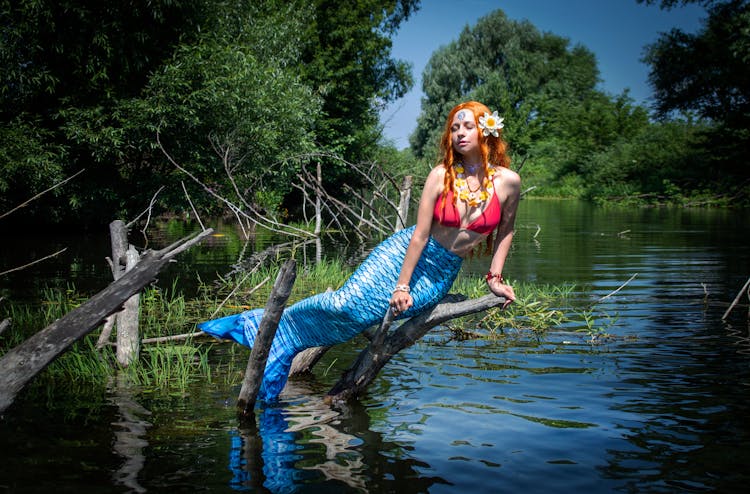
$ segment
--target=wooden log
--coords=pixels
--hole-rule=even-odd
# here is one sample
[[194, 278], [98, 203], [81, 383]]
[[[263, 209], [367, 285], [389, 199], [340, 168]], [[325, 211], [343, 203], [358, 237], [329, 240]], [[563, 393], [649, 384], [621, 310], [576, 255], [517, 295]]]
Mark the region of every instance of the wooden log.
[[110, 314], [104, 321], [102, 330], [97, 341], [96, 348], [100, 349], [109, 344], [109, 340], [115, 323], [116, 318], [116, 314]]
[[191, 238], [183, 239], [165, 249], [158, 251], [147, 251], [135, 267], [80, 306], [62, 317], [9, 351], [0, 358], [0, 413], [4, 412], [12, 403], [20, 390], [53, 360], [75, 342], [100, 325], [103, 319], [119, 309], [126, 300], [153, 280], [159, 272], [174, 256], [198, 242], [213, 231], [209, 229]]
[[397, 224], [395, 230], [397, 231], [401, 230], [405, 227], [408, 215], [410, 197], [412, 185], [412, 176], [406, 176], [400, 188], [400, 198], [398, 210]]
[[[117, 342], [116, 357], [119, 364], [125, 367], [138, 360], [140, 348], [139, 329], [139, 309], [140, 291], [126, 300], [121, 311], [117, 313], [116, 317], [117, 335]], [[132, 270], [138, 264], [140, 257], [135, 247], [130, 245], [126, 253], [126, 261], [125, 272]]]
[[319, 239], [322, 228], [322, 202], [321, 191], [323, 190], [322, 171], [322, 166], [319, 160], [316, 163], [316, 184], [315, 207], [315, 220], [314, 235]]
[[322, 346], [320, 347], [314, 347], [304, 350], [296, 355], [293, 359], [289, 374], [290, 376], [306, 374], [312, 372], [312, 369], [323, 356], [331, 347], [329, 346]]
[[381, 348], [383, 344], [393, 322], [395, 318], [395, 314], [392, 308], [389, 307], [383, 320], [378, 330], [374, 334], [370, 341], [370, 346], [374, 348]]
[[[128, 245], [127, 232], [127, 228], [125, 224], [122, 220], [115, 220], [109, 224], [110, 236], [111, 258], [107, 259], [109, 262], [113, 278], [115, 280], [119, 279], [125, 271], [126, 255]], [[103, 328], [99, 336], [96, 346], [99, 350], [108, 344], [108, 343], [117, 318], [117, 314], [112, 314], [106, 318]]]
[[254, 417], [254, 408], [262, 380], [270, 348], [276, 333], [279, 322], [296, 277], [296, 263], [295, 259], [289, 259], [280, 269], [265, 308], [251, 352], [246, 369], [237, 404], [240, 421], [246, 421]]
[[109, 224], [110, 234], [110, 242], [112, 255], [110, 268], [111, 267], [113, 278], [115, 281], [125, 272], [126, 260], [126, 254], [128, 247], [127, 228], [125, 224], [122, 220], [115, 220]]
[[412, 345], [432, 328], [448, 320], [489, 309], [503, 304], [506, 299], [491, 294], [475, 299], [467, 299], [461, 295], [449, 294], [433, 309], [406, 321], [397, 329], [385, 335], [383, 328], [373, 338], [369, 344], [358, 356], [354, 363], [342, 376], [327, 394], [326, 401], [330, 403], [344, 402], [357, 396], [364, 391], [375, 378], [381, 369], [400, 351]]
[[5, 330], [9, 328], [11, 324], [11, 319], [7, 318], [9, 319], [4, 319], [4, 320], [0, 322], [0, 334], [2, 334]]

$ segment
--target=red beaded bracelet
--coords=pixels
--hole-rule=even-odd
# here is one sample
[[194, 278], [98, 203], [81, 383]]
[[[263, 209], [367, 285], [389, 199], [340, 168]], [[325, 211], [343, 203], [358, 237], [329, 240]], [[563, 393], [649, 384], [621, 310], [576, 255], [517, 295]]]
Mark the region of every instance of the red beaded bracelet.
[[497, 278], [500, 282], [501, 284], [505, 284], [505, 281], [501, 273], [495, 274], [490, 271], [489, 270], [486, 276], [486, 279], [488, 283], [494, 278]]

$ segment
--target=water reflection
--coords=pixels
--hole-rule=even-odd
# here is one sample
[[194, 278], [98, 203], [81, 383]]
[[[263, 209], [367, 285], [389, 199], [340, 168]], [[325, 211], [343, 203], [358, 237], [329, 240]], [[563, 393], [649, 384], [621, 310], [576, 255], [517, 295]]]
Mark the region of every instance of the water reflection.
[[273, 493], [293, 492], [298, 474], [294, 464], [303, 457], [295, 452], [302, 447], [296, 443], [295, 434], [287, 431], [287, 424], [282, 408], [272, 407], [260, 411], [258, 426], [231, 431], [232, 440], [230, 458], [230, 469], [233, 475], [229, 485], [235, 490], [266, 489]]
[[657, 293], [653, 296], [662, 302], [653, 301], [647, 318], [637, 319], [631, 316], [625, 323], [638, 328], [640, 339], [618, 347], [615, 358], [618, 362], [617, 379], [607, 396], [610, 401], [609, 407], [618, 417], [614, 424], [624, 444], [610, 446], [607, 450], [607, 465], [601, 468], [603, 477], [620, 480], [627, 490], [633, 492], [717, 491], [722, 492], [739, 492], [748, 479], [744, 470], [750, 458], [750, 429], [741, 417], [747, 417], [750, 407], [745, 399], [750, 380], [747, 357], [748, 345], [747, 334], [731, 334], [712, 322], [719, 319], [719, 310], [682, 300], [664, 303], [671, 298]]
[[419, 472], [430, 469], [428, 464], [404, 453], [403, 445], [386, 441], [383, 435], [372, 430], [368, 413], [361, 405], [346, 405], [334, 410], [303, 382], [293, 381], [287, 385], [278, 404], [260, 409], [257, 414], [257, 424], [232, 430], [229, 466], [232, 476], [229, 484], [232, 489], [277, 493], [297, 492], [305, 486], [313, 484], [319, 488], [352, 493], [375, 492], [427, 492], [432, 484], [447, 482], [439, 477], [424, 476]]
[[[0, 492], [56, 491], [80, 489], [84, 492], [115, 491], [177, 492], [247, 490], [258, 492], [492, 492], [746, 492], [750, 457], [750, 401], [750, 329], [746, 306], [736, 309], [725, 322], [722, 315], [750, 274], [750, 253], [747, 248], [750, 214], [712, 211], [640, 210], [604, 210], [574, 203], [526, 200], [519, 211], [516, 236], [508, 268], [513, 279], [542, 283], [573, 283], [587, 291], [587, 301], [594, 302], [639, 273], [625, 288], [596, 307], [613, 316], [612, 338], [595, 347], [573, 333], [550, 333], [540, 340], [456, 341], [434, 332], [390, 361], [359, 403], [347, 409], [331, 410], [317, 398], [329, 386], [296, 381], [284, 392], [279, 406], [261, 411], [256, 430], [239, 430], [233, 408], [223, 402], [237, 393], [218, 379], [198, 385], [188, 396], [167, 397], [151, 390], [135, 397], [152, 415], [130, 405], [126, 394], [120, 403], [65, 391], [68, 402], [22, 398], [0, 424]], [[225, 273], [238, 257], [266, 248], [259, 238], [247, 246], [229, 234], [188, 252], [175, 266], [187, 273]], [[89, 277], [91, 263], [78, 257], [51, 274], [56, 283]], [[42, 285], [45, 275], [34, 270], [0, 281], [0, 297], [26, 284]], [[68, 250], [77, 256], [92, 253], [106, 274], [97, 283], [108, 283], [110, 275], [103, 259], [109, 247], [73, 240], [87, 252]], [[339, 375], [356, 350], [334, 347], [329, 382]], [[359, 243], [342, 254], [324, 244], [323, 251], [355, 262], [361, 251]], [[466, 272], [486, 273], [486, 262], [467, 261]], [[122, 449], [112, 442], [125, 432], [136, 446]], [[28, 241], [21, 254], [53, 252]], [[307, 260], [315, 258], [315, 247], [305, 247]], [[575, 322], [564, 330], [583, 329]], [[99, 406], [99, 412], [81, 412]]]
[[144, 450], [149, 444], [146, 438], [148, 430], [152, 424], [144, 419], [152, 414], [151, 412], [138, 403], [134, 396], [136, 392], [123, 374], [118, 374], [110, 396], [110, 401], [117, 407], [118, 419], [112, 423], [115, 438], [113, 448], [113, 452], [124, 460], [121, 465], [113, 474], [113, 480], [115, 484], [122, 485], [129, 489], [129, 492], [143, 493], [147, 490], [139, 483], [138, 477], [144, 466], [146, 461]]

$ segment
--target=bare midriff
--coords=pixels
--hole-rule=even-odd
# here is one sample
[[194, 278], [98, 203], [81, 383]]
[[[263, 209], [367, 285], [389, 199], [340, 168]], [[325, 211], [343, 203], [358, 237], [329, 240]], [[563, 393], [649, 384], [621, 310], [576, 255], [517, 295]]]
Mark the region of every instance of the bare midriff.
[[446, 227], [434, 220], [431, 227], [431, 236], [441, 245], [446, 249], [461, 257], [465, 257], [478, 245], [486, 240], [487, 236], [465, 228]]

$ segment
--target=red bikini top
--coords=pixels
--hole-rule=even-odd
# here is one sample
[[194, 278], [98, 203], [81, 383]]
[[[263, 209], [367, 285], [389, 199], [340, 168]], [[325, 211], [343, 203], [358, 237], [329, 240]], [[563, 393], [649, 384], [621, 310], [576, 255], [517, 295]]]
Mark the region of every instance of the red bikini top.
[[[502, 214], [501, 206], [496, 193], [494, 193], [490, 203], [478, 218], [464, 228], [485, 235], [491, 233], [500, 222]], [[445, 198], [439, 198], [436, 202], [433, 214], [433, 220], [446, 227], [461, 228], [461, 218], [456, 205], [453, 200], [454, 194], [452, 190], [449, 190]]]

